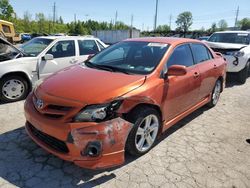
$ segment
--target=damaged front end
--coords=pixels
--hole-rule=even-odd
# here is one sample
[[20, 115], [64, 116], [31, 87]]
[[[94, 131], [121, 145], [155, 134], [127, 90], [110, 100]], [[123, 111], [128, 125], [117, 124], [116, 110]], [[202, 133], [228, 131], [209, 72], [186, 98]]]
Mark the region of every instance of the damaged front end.
[[84, 126], [77, 128], [72, 128], [71, 135], [75, 146], [80, 152], [81, 157], [77, 160], [74, 161], [74, 163], [82, 167], [93, 169], [107, 168], [123, 164], [125, 159], [124, 154], [125, 150], [125, 146], [128, 135], [132, 127], [131, 123], [119, 117], [114, 119], [103, 122], [98, 123], [95, 125], [88, 126]]

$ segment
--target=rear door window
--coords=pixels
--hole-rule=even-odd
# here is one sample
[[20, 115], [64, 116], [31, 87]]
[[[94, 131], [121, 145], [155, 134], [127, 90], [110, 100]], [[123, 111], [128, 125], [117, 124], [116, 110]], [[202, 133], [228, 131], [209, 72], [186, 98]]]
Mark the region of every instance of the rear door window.
[[206, 47], [202, 44], [193, 44], [195, 43], [191, 44], [191, 48], [194, 56], [195, 62], [197, 64], [201, 63], [208, 60], [212, 59], [212, 56], [210, 52], [207, 47]]
[[182, 65], [188, 67], [194, 65], [192, 54], [191, 50], [188, 44], [186, 44], [176, 47], [168, 60], [167, 64], [167, 68], [168, 68], [173, 65]]
[[95, 54], [99, 52], [98, 46], [97, 45], [95, 41], [96, 40], [78, 40], [79, 49], [80, 53], [80, 55], [86, 55]]

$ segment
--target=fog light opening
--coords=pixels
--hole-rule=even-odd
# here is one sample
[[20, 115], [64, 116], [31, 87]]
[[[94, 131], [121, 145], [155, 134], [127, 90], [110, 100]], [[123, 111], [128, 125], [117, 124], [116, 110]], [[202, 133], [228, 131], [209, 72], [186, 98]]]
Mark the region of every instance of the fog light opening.
[[86, 157], [86, 155], [92, 157], [96, 157], [100, 155], [101, 151], [101, 145], [100, 141], [93, 141], [95, 142], [90, 142], [88, 143], [86, 148], [84, 152], [82, 152]]

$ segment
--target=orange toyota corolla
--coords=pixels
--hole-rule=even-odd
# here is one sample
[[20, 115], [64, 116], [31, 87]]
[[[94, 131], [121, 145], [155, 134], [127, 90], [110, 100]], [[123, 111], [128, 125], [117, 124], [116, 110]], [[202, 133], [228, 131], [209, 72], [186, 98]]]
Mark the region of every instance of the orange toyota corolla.
[[126, 151], [134, 155], [141, 155], [146, 153], [154, 146], [157, 136], [181, 119], [205, 104], [211, 107], [215, 106], [224, 87], [226, 63], [219, 53], [215, 53], [203, 43], [196, 40], [172, 38], [140, 38], [138, 39], [129, 39], [109, 47], [85, 62], [62, 70], [47, 78], [42, 84], [38, 85], [28, 97], [25, 104], [26, 128], [29, 135], [36, 143], [49, 152], [65, 160], [71, 161], [82, 167], [94, 169], [105, 168], [122, 164], [124, 160], [124, 152]]

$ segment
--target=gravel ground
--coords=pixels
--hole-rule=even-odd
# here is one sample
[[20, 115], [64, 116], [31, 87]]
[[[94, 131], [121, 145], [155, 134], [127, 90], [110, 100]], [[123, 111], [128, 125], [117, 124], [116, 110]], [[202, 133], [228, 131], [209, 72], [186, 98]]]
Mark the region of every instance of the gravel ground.
[[71, 163], [63, 161], [46, 152], [35, 144], [26, 134], [24, 128], [23, 101], [9, 104], [0, 104], [0, 187], [44, 187], [48, 188], [53, 187], [91, 187], [95, 186], [106, 187], [199, 187], [216, 187], [239, 188], [250, 187], [250, 145], [246, 141], [250, 136], [250, 77], [245, 85], [238, 85], [234, 83], [230, 83], [224, 91], [218, 104], [215, 108], [211, 109], [204, 107], [196, 111], [168, 130], [159, 142], [149, 153], [139, 158], [128, 156], [125, 164], [119, 167], [107, 170], [99, 171], [92, 171], [80, 168]]

